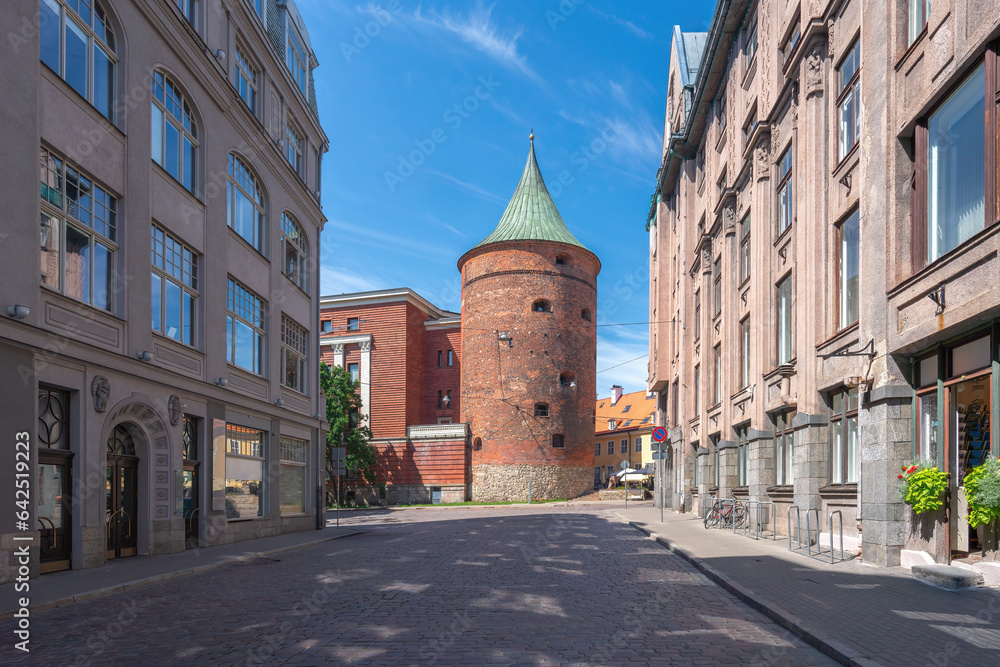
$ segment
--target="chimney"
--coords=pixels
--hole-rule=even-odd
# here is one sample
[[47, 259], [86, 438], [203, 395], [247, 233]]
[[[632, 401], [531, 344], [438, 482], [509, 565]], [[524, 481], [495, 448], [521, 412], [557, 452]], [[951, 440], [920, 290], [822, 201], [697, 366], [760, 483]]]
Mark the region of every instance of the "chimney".
[[615, 406], [620, 399], [622, 395], [623, 391], [622, 387], [618, 385], [613, 385], [612, 388], [611, 407]]

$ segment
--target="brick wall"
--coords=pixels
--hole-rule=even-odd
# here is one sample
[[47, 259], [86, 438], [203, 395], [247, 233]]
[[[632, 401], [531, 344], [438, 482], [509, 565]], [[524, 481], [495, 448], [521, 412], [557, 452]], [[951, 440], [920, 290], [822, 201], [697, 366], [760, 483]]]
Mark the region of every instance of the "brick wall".
[[[426, 373], [425, 377], [426, 387], [423, 409], [423, 423], [434, 424], [440, 417], [450, 417], [455, 424], [461, 422], [461, 329], [457, 326], [449, 329], [431, 329], [426, 332]], [[447, 390], [451, 390], [451, 402], [447, 409], [437, 407], [437, 393], [440, 389], [446, 396]], [[453, 351], [453, 364], [449, 367], [447, 363], [448, 350]], [[440, 350], [442, 367], [438, 367], [437, 355]]]
[[[524, 464], [561, 467], [583, 479], [581, 493], [592, 487], [596, 353], [596, 276], [600, 268], [595, 256], [574, 246], [545, 242], [497, 243], [466, 254], [460, 261], [463, 280], [462, 340], [462, 420], [471, 423], [473, 440], [482, 439], [482, 450], [473, 451], [473, 469], [490, 470], [491, 478], [497, 474], [497, 466], [511, 466], [511, 475]], [[560, 387], [559, 378], [562, 372], [574, 373], [577, 387]], [[540, 298], [551, 303], [552, 312], [534, 312], [531, 305]], [[535, 402], [547, 402], [549, 417], [534, 417]], [[513, 348], [498, 340], [497, 331], [508, 331], [513, 337]], [[552, 434], [564, 435], [564, 448], [552, 448]], [[566, 264], [556, 264], [557, 255], [566, 255]], [[581, 317], [584, 310], [590, 313], [590, 321]], [[586, 468], [587, 475], [580, 476], [579, 468]], [[478, 493], [473, 479], [474, 498]]]
[[441, 485], [466, 484], [466, 444], [464, 440], [428, 442], [399, 441], [374, 443], [378, 451], [378, 479], [392, 485]]

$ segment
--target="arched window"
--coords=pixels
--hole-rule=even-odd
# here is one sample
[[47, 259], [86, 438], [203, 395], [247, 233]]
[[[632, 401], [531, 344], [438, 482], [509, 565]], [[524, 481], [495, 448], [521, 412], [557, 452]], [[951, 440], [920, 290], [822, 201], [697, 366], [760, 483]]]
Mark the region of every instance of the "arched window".
[[586, 321], [591, 321], [592, 319], [591, 311], [589, 309], [585, 308], [581, 311], [581, 318]]
[[535, 301], [532, 305], [532, 312], [551, 312], [552, 308], [551, 304], [549, 301], [542, 299]]
[[576, 381], [575, 374], [568, 372], [562, 372], [559, 377], [559, 382], [560, 386], [565, 387], [576, 387]]
[[153, 160], [191, 192], [195, 191], [196, 156], [198, 147], [197, 128], [190, 106], [176, 84], [162, 72], [154, 71], [151, 85], [152, 89], [151, 154]]
[[227, 215], [228, 225], [240, 236], [261, 253], [264, 254], [264, 196], [258, 180], [246, 163], [234, 154], [230, 153], [228, 167], [227, 194]]
[[539, 402], [534, 404], [534, 417], [549, 417], [549, 408], [548, 404], [543, 402]]
[[84, 0], [40, 0], [40, 59], [107, 118], [114, 121], [115, 71], [118, 59], [115, 49], [115, 36], [106, 12], [99, 2]]
[[557, 448], [564, 448], [564, 436], [561, 434], [552, 434], [552, 447]]
[[282, 254], [283, 258], [282, 271], [293, 282], [304, 290], [308, 292], [308, 281], [306, 273], [306, 260], [308, 256], [308, 246], [303, 230], [297, 221], [287, 211], [282, 214], [281, 232]]
[[475, 451], [479, 451], [482, 450], [482, 442], [481, 438], [475, 438], [474, 443], [474, 447], [473, 447]]
[[107, 452], [111, 454], [130, 456], [135, 456], [135, 445], [132, 437], [127, 428], [120, 424], [114, 428], [107, 442]]

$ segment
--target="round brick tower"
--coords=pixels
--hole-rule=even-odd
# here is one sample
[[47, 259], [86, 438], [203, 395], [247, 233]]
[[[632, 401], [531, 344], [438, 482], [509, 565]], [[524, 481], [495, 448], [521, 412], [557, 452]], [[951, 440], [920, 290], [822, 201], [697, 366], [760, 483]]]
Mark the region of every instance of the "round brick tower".
[[536, 162], [532, 135], [527, 163], [512, 198], [493, 232], [457, 261], [462, 277], [462, 419], [472, 427], [472, 499], [478, 501], [526, 500], [530, 491], [533, 499], [572, 498], [593, 489], [594, 400], [596, 393], [596, 279], [601, 267], [599, 259], [570, 233], [546, 188]]

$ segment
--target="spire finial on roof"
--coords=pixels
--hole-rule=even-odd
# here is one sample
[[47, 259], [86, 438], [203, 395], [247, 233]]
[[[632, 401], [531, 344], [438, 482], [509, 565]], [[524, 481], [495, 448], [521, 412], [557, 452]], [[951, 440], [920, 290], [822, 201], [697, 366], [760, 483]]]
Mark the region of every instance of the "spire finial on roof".
[[529, 139], [533, 144], [534, 137], [533, 133], [533, 129], [531, 129], [529, 137]]

